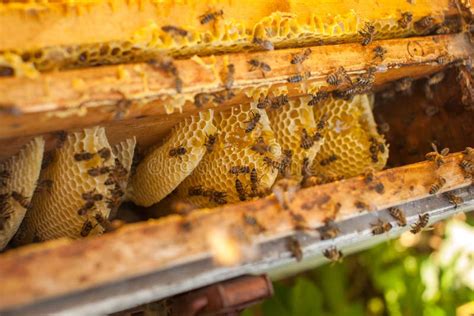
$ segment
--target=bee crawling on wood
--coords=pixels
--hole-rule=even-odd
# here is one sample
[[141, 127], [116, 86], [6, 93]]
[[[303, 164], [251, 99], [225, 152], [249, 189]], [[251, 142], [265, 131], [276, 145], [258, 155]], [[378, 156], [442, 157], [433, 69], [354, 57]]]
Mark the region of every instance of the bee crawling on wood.
[[460, 197], [450, 192], [446, 192], [445, 195], [450, 203], [454, 205], [456, 209], [460, 204], [464, 203], [464, 200]]
[[244, 201], [247, 200], [247, 195], [243, 186], [242, 182], [237, 178], [235, 180], [235, 188], [238, 195], [240, 201]]
[[395, 219], [396, 219], [399, 226], [405, 226], [407, 225], [407, 221], [404, 213], [400, 208], [396, 207], [392, 207], [388, 209], [389, 214]]
[[391, 230], [393, 225], [388, 222], [383, 221], [379, 219], [378, 219], [377, 223], [373, 224], [371, 224], [372, 228], [372, 233], [373, 235], [377, 235], [382, 234]]
[[374, 59], [379, 58], [382, 60], [384, 60], [384, 57], [387, 52], [387, 50], [381, 46], [379, 45], [373, 49], [374, 55]]
[[419, 233], [424, 228], [428, 225], [430, 216], [429, 215], [427, 212], [426, 214], [422, 214], [418, 215], [418, 220], [415, 224], [411, 226], [411, 228], [410, 232], [413, 234]]
[[299, 241], [296, 237], [290, 237], [287, 245], [288, 249], [292, 254], [294, 258], [295, 256], [296, 261], [301, 261], [303, 257], [303, 253], [300, 242]]
[[324, 250], [323, 253], [324, 256], [331, 261], [335, 263], [336, 262], [341, 262], [343, 257], [343, 253], [334, 246]]
[[433, 195], [439, 192], [439, 191], [446, 183], [446, 179], [442, 177], [437, 177], [437, 178], [434, 184], [431, 185], [429, 192], [429, 194]]
[[244, 123], [248, 123], [246, 128], [245, 129], [245, 133], [249, 133], [253, 131], [256, 127], [260, 120], [261, 116], [262, 115], [258, 112], [251, 112], [252, 118]]
[[302, 131], [301, 136], [300, 147], [306, 150], [310, 149], [314, 144], [314, 142], [313, 137], [310, 136], [305, 128], [303, 128]]
[[263, 39], [255, 37], [253, 39], [253, 44], [255, 44], [266, 50], [274, 50], [274, 46], [272, 42], [268, 40]]
[[413, 14], [410, 12], [403, 12], [400, 19], [398, 21], [398, 25], [402, 28], [407, 28], [410, 23], [412, 22], [413, 18]]
[[248, 61], [248, 62], [250, 66], [250, 71], [255, 71], [253, 70], [259, 69], [264, 72], [268, 72], [271, 71], [271, 67], [266, 63], [258, 60], [256, 59], [252, 59]]
[[287, 78], [287, 82], [292, 83], [297, 83], [307, 79], [311, 76], [311, 72], [308, 71], [303, 73], [294, 75]]
[[169, 150], [169, 156], [172, 157], [179, 157], [186, 154], [187, 153], [187, 149], [186, 148], [182, 146], [178, 146], [178, 147], [173, 148]]
[[208, 135], [204, 144], [208, 153], [212, 152], [214, 148], [215, 144], [217, 140], [217, 135], [215, 134], [210, 134], [212, 135]]
[[460, 168], [467, 174], [466, 177], [468, 178], [473, 176], [474, 174], [474, 164], [471, 160], [465, 159], [463, 159], [459, 164]]
[[336, 70], [328, 75], [326, 79], [327, 83], [334, 86], [337, 86], [344, 82], [346, 82], [350, 85], [352, 85], [352, 81], [350, 77], [347, 73], [345, 69], [341, 66]]
[[312, 51], [311, 50], [310, 48], [305, 48], [301, 53], [293, 54], [292, 53], [292, 58], [290, 62], [292, 64], [301, 64], [310, 56]]
[[208, 12], [200, 16], [199, 15], [199, 20], [202, 25], [207, 24], [213, 21], [217, 20], [218, 17], [222, 17], [224, 13], [223, 10], [218, 10], [216, 11]]
[[249, 166], [232, 166], [229, 171], [230, 173], [235, 175], [242, 174], [246, 174], [250, 173], [251, 170]]
[[185, 37], [188, 35], [188, 31], [178, 27], [170, 25], [166, 25], [161, 27], [162, 31], [163, 31], [170, 34], [174, 36], [178, 36]]
[[312, 98], [308, 103], [309, 106], [313, 106], [329, 98], [330, 94], [329, 92], [320, 90], [316, 94], [312, 95]]
[[444, 157], [448, 155], [449, 153], [449, 148], [445, 148], [440, 151], [442, 152], [439, 152], [437, 147], [435, 143], [431, 143], [431, 148], [432, 146], [433, 152], [426, 153], [425, 157], [427, 160], [435, 162], [435, 163], [438, 168], [445, 163]]
[[79, 162], [80, 161], [86, 161], [92, 159], [95, 155], [95, 153], [92, 153], [83, 151], [75, 154], [74, 155], [74, 160]]
[[366, 46], [370, 44], [373, 40], [374, 36], [376, 32], [375, 27], [373, 24], [366, 22], [363, 29], [359, 31], [359, 33], [362, 37], [363, 38], [361, 44], [363, 45], [361, 46]]
[[234, 82], [235, 67], [234, 64], [229, 64], [228, 66], [227, 64], [227, 69], [226, 76], [225, 80], [224, 85], [226, 89], [230, 89], [232, 86]]
[[265, 154], [265, 153], [270, 151], [270, 146], [266, 144], [263, 137], [261, 136], [260, 135], [257, 139], [256, 143], [252, 145], [250, 149], [260, 154]]

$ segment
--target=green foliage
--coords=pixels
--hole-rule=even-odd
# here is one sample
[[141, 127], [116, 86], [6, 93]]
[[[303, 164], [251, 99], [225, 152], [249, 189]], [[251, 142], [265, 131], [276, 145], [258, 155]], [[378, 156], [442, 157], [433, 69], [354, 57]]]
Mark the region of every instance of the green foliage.
[[[436, 316], [454, 315], [457, 307], [474, 299], [474, 290], [462, 282], [463, 275], [456, 266], [456, 262], [462, 254], [462, 250], [454, 255], [447, 264], [441, 262], [439, 258], [443, 253], [443, 248], [452, 249], [461, 246], [452, 244], [453, 240], [449, 238], [449, 223], [448, 226], [448, 236], [444, 239], [439, 253], [431, 253], [427, 248], [403, 248], [399, 241], [387, 242], [361, 253], [347, 257], [342, 264], [328, 264], [288, 280], [274, 283], [275, 291], [274, 297], [253, 309], [245, 312], [245, 316], [256, 315], [279, 315], [283, 316], [316, 315], [349, 315], [353, 316], [374, 315], [413, 316], [417, 315]], [[474, 254], [468, 253], [466, 258], [471, 258], [469, 264], [474, 267]], [[468, 228], [473, 233], [472, 228]]]

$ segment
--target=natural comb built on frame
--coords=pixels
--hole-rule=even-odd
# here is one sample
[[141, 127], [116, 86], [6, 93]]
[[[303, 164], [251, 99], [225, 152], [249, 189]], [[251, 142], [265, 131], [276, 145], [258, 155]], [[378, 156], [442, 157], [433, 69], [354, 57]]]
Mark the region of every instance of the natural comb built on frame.
[[[12, 260], [34, 252], [40, 259], [49, 251], [60, 256], [59, 248], [93, 244], [96, 238], [104, 238], [104, 247], [115, 242], [106, 236], [136, 236], [119, 246], [102, 249], [106, 254], [118, 248], [143, 256], [142, 265], [123, 268], [130, 277], [184, 261], [188, 257], [211, 253], [217, 263], [239, 264], [254, 240], [322, 229], [321, 241], [338, 237], [337, 220], [389, 207], [394, 222], [379, 221], [367, 224], [373, 235], [385, 234], [394, 227], [408, 227], [403, 210], [397, 205], [468, 185], [474, 175], [473, 139], [462, 141], [473, 125], [466, 123], [474, 108], [472, 23], [473, 11], [468, 0], [426, 0], [342, 1], [188, 1], [15, 1], [0, 1], [0, 147], [0, 251], [0, 280], [3, 276], [2, 257]], [[451, 155], [434, 145], [427, 161], [412, 168], [419, 176], [409, 175], [410, 165], [392, 169], [407, 146], [416, 161], [418, 134], [412, 132], [402, 140], [392, 138], [412, 123], [430, 132], [437, 102], [448, 89], [456, 117], [444, 116], [451, 129], [449, 133], [459, 138], [453, 151], [466, 151]], [[116, 280], [115, 269], [109, 266], [102, 279], [92, 277], [63, 288], [60, 282], [50, 288], [37, 279], [42, 299]], [[25, 290], [10, 302], [14, 305], [34, 302], [37, 297]], [[335, 245], [323, 251], [328, 260], [341, 261], [343, 253]], [[422, 214], [412, 230], [418, 233], [429, 221]], [[389, 105], [408, 112], [394, 121]], [[440, 143], [441, 133], [432, 132], [425, 144]], [[422, 115], [413, 109], [425, 100], [431, 104]], [[303, 255], [295, 241], [292, 252], [299, 261]], [[18, 285], [14, 273], [4, 287]], [[93, 258], [101, 248], [84, 248]], [[449, 196], [450, 203], [463, 204], [458, 196]], [[133, 242], [142, 237], [143, 249]], [[157, 247], [175, 235], [179, 238]], [[397, 102], [397, 98], [410, 98], [405, 102]], [[9, 304], [0, 302], [0, 310]]]

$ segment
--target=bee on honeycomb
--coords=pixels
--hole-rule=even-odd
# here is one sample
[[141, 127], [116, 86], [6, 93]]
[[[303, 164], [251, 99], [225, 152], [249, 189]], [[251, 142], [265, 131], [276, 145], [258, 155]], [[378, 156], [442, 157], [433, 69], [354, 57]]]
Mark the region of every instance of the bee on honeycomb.
[[24, 200], [25, 204], [29, 204], [37, 183], [41, 168], [41, 162], [43, 158], [44, 144], [44, 140], [38, 136], [23, 147], [18, 154], [1, 163], [0, 166], [1, 173], [9, 176], [4, 178], [4, 183], [0, 187], [0, 194], [1, 198], [0, 207], [0, 251], [4, 248], [17, 231], [24, 217], [28, 210], [20, 203], [14, 202], [13, 193], [14, 192], [22, 196], [22, 200]]

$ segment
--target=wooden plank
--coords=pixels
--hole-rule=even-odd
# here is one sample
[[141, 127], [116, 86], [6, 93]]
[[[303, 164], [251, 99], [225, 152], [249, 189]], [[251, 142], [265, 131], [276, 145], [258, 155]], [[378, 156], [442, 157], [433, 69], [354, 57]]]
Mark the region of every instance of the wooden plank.
[[[183, 82], [183, 93], [177, 94], [174, 88], [174, 79], [160, 71], [156, 71], [146, 64], [121, 65], [44, 74], [37, 79], [13, 78], [0, 78], [0, 108], [4, 110], [0, 117], [0, 143], [3, 149], [0, 158], [7, 157], [15, 153], [31, 136], [64, 129], [71, 130], [99, 124], [108, 128], [112, 142], [119, 141], [135, 133], [139, 142], [146, 146], [155, 142], [184, 117], [198, 111], [193, 102], [196, 93], [222, 91], [222, 83], [218, 73], [229, 63], [235, 64], [236, 73], [233, 91], [236, 96], [220, 104], [209, 104], [201, 108], [213, 107], [217, 110], [225, 110], [231, 106], [253, 100], [249, 96], [258, 89], [274, 91], [287, 85], [289, 97], [300, 96], [315, 91], [322, 86], [330, 90], [325, 80], [328, 74], [341, 65], [353, 78], [365, 72], [369, 65], [377, 65], [380, 71], [376, 75], [375, 88], [400, 78], [424, 76], [440, 69], [441, 65], [436, 62], [439, 56], [449, 56], [450, 60], [465, 58], [473, 53], [473, 48], [463, 34], [378, 41], [366, 47], [356, 44], [347, 44], [312, 47], [312, 53], [301, 68], [290, 64], [291, 55], [302, 51], [298, 49], [287, 49], [262, 53], [232, 54], [202, 58], [202, 64], [192, 59], [175, 61]], [[267, 62], [273, 70], [264, 75], [259, 71], [249, 71], [248, 60], [254, 58]], [[311, 71], [311, 78], [302, 84], [287, 84], [288, 77], [300, 71]], [[133, 101], [122, 119], [115, 120], [116, 109], [124, 98]], [[387, 49], [386, 57], [382, 62], [374, 58], [372, 50], [379, 45]], [[11, 109], [23, 114], [8, 114]], [[209, 68], [203, 65], [215, 64]], [[47, 148], [52, 147], [49, 140]]]
[[[437, 170], [433, 162], [423, 162], [379, 172], [375, 176], [373, 183], [367, 185], [363, 177], [359, 177], [309, 188], [298, 191], [289, 206], [291, 211], [282, 209], [273, 196], [254, 201], [229, 205], [213, 209], [196, 210], [185, 218], [176, 215], [157, 220], [128, 225], [122, 229], [104, 236], [76, 241], [62, 239], [9, 251], [0, 256], [0, 278], [2, 282], [0, 289], [0, 309], [7, 309], [105, 284], [156, 271], [211, 255], [210, 237], [217, 231], [227, 232], [240, 243], [258, 243], [289, 234], [295, 230], [295, 221], [291, 213], [300, 215], [311, 229], [320, 227], [327, 218], [334, 216], [336, 220], [347, 219], [362, 212], [361, 205], [366, 205], [368, 211], [374, 211], [426, 197], [437, 176], [445, 176], [446, 184], [439, 192], [471, 185], [471, 179], [466, 179], [458, 164], [462, 158], [461, 152], [446, 157], [446, 163]], [[244, 221], [244, 214], [253, 216], [266, 231], [260, 232]], [[384, 184], [383, 192], [374, 189], [374, 183]], [[185, 221], [190, 223], [190, 229], [183, 228]]]

